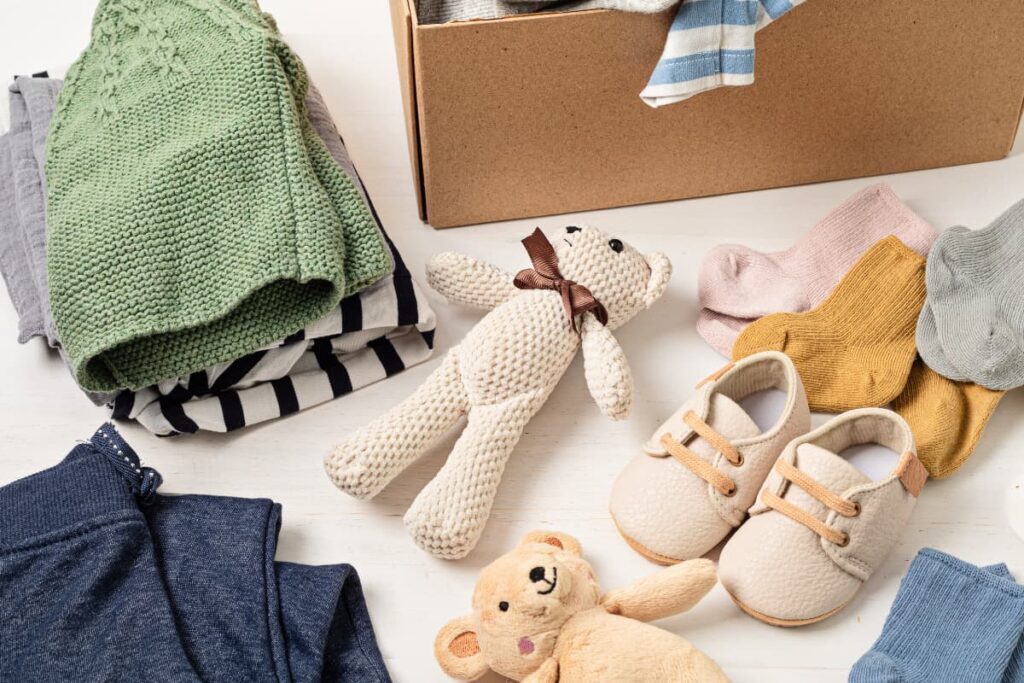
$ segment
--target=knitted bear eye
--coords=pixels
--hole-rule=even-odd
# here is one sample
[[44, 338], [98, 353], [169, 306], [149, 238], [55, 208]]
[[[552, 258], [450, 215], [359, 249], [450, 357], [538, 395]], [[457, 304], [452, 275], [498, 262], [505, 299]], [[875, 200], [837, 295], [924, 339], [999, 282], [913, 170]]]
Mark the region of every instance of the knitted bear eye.
[[507, 612], [509, 608], [509, 603], [505, 601], [501, 601], [498, 606], [500, 611], [505, 612]]
[[581, 228], [577, 226], [567, 226], [566, 228], [566, 232], [570, 234], [574, 233], [582, 231], [581, 230]]
[[621, 240], [617, 239], [611, 239], [608, 244], [612, 250], [618, 253], [623, 251], [624, 246]]

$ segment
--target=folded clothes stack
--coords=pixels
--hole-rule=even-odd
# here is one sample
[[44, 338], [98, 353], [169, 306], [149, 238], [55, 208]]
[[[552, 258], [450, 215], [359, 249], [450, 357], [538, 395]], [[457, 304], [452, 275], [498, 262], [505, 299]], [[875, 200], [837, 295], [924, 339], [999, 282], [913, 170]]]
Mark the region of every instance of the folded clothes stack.
[[377, 645], [358, 575], [350, 565], [310, 566], [275, 560], [282, 507], [269, 500], [197, 495], [166, 496], [156, 493], [162, 479], [154, 469], [143, 467], [135, 452], [108, 423], [88, 441], [77, 444], [60, 464], [0, 488], [0, 599], [5, 616], [0, 622], [0, 681], [135, 680], [216, 681], [391, 681]]
[[203, 430], [228, 431], [309, 408], [398, 372], [430, 356], [436, 319], [381, 225], [319, 93], [309, 83], [301, 62], [281, 40], [272, 21], [254, 6], [204, 0], [181, 4], [157, 0], [130, 3], [110, 1], [98, 6], [90, 46], [69, 72], [68, 81], [21, 77], [10, 87], [12, 130], [0, 140], [0, 267], [20, 319], [20, 342], [39, 335], [60, 350], [76, 380], [97, 404], [111, 404], [116, 418], [134, 419], [161, 436]]

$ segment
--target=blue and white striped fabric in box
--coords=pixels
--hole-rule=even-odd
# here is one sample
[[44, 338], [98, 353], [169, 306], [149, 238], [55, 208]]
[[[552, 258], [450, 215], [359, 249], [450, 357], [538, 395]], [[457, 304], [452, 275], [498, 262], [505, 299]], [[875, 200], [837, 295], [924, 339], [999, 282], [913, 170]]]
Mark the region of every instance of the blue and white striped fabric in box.
[[650, 106], [657, 107], [682, 101], [702, 92], [722, 86], [748, 85], [754, 81], [755, 45], [755, 32], [790, 11], [805, 0], [683, 0], [671, 27], [663, 53], [641, 97]]

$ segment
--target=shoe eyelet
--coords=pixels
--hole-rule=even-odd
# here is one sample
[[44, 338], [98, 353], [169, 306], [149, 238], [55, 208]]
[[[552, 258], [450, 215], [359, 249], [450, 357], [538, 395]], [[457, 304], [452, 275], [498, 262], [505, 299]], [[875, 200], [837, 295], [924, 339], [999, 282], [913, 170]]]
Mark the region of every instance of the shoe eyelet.
[[860, 503], [856, 501], [846, 501], [852, 503], [854, 508], [853, 513], [839, 512], [840, 515], [847, 518], [851, 518], [858, 517], [861, 513], [862, 509]]
[[836, 544], [839, 548], [844, 548], [848, 546], [850, 542], [850, 536], [846, 533], [842, 533], [842, 541]]
[[728, 492], [720, 492], [725, 498], [730, 498], [736, 495], [738, 488], [734, 483], [732, 487]]
[[848, 519], [860, 516], [860, 504], [856, 501], [852, 501], [848, 500], [845, 502], [853, 504], [853, 512], [847, 512], [845, 511], [841, 512], [837, 510], [840, 515]]
[[735, 467], [739, 468], [743, 466], [745, 459], [743, 455], [742, 454], [738, 454], [738, 458], [736, 462], [731, 464]]

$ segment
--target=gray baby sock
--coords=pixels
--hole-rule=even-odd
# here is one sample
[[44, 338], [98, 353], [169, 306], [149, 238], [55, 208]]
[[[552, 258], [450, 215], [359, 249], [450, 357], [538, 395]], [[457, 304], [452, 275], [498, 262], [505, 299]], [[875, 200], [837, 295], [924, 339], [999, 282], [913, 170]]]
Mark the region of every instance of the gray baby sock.
[[[1016, 204], [983, 230], [973, 231], [959, 227], [944, 231], [932, 247], [926, 268], [927, 300], [934, 318], [941, 347], [950, 364], [957, 368], [973, 382], [994, 390], [1010, 390], [1024, 385], [1024, 236], [1024, 200]], [[929, 365], [942, 363], [933, 352], [930, 358], [921, 353]]]

